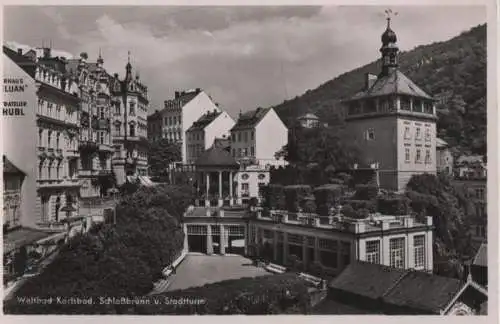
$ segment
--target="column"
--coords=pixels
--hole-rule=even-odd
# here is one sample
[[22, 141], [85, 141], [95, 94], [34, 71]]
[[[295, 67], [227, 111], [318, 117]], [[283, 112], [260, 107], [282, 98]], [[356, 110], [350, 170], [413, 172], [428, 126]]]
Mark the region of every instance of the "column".
[[253, 238], [252, 238], [248, 236], [249, 230], [248, 226], [253, 226], [249, 224], [245, 224], [244, 227], [244, 254], [245, 256], [248, 255], [248, 241], [253, 242]]
[[187, 224], [185, 224], [183, 225], [184, 237], [184, 252], [186, 252], [186, 254], [189, 250], [188, 237]]
[[231, 207], [233, 204], [233, 173], [231, 170], [229, 173], [229, 188], [230, 202]]
[[273, 261], [276, 261], [278, 258], [278, 253], [277, 249], [278, 241], [278, 231], [274, 230], [273, 231]]
[[288, 258], [288, 234], [285, 230], [283, 233], [283, 264], [287, 264]]
[[209, 192], [210, 180], [210, 174], [208, 171], [206, 174], [206, 191], [205, 206], [208, 207], [210, 206]]
[[222, 171], [220, 171], [218, 172], [219, 176], [219, 196], [218, 201], [219, 207], [222, 207], [223, 205], [222, 188]]
[[224, 225], [221, 224], [220, 227], [220, 253], [221, 255], [225, 255], [225, 250], [228, 239], [226, 236], [226, 234], [225, 230]]
[[213, 253], [212, 233], [211, 229], [211, 225], [209, 224], [205, 226], [207, 226], [207, 234], [206, 239], [207, 251], [206, 251], [208, 255], [212, 255]]
[[316, 263], [321, 263], [321, 261], [320, 257], [321, 257], [319, 246], [319, 239], [316, 235], [315, 238], [315, 244], [314, 251], [315, 255], [314, 259]]
[[337, 241], [337, 271], [342, 271], [344, 267], [342, 257], [342, 241], [338, 240]]
[[303, 235], [302, 250], [302, 256], [303, 270], [304, 272], [307, 265], [308, 258], [308, 254], [307, 237], [308, 237], [307, 235]]

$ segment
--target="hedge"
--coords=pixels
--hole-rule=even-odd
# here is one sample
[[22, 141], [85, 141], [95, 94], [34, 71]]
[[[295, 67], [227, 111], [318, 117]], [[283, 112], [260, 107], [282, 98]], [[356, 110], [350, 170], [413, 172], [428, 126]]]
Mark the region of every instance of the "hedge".
[[311, 186], [307, 185], [292, 185], [284, 187], [285, 198], [286, 204], [286, 209], [291, 212], [297, 212], [300, 208], [304, 208], [304, 203], [312, 198], [312, 190]]
[[376, 185], [368, 184], [359, 184], [361, 185], [356, 185], [354, 199], [359, 200], [371, 200], [376, 198], [378, 194], [378, 188]]
[[377, 207], [378, 205], [377, 211], [385, 215], [408, 215], [410, 212], [410, 200], [405, 197], [396, 197], [394, 198], [381, 198], [377, 199]]
[[316, 212], [320, 215], [325, 216], [329, 215], [330, 209], [336, 205], [340, 200], [343, 194], [343, 186], [341, 185], [329, 184], [331, 185], [325, 185], [318, 187], [314, 189], [314, 194], [316, 202], [317, 208]]
[[282, 185], [271, 184], [261, 188], [264, 199], [264, 207], [275, 210], [283, 210], [286, 208], [285, 199], [284, 189]]
[[[194, 314], [205, 315], [224, 315], [234, 314], [261, 315], [285, 313], [291, 309], [298, 308], [300, 313], [305, 314], [309, 313], [309, 300], [308, 289], [311, 285], [293, 273], [275, 275], [229, 280], [197, 287], [150, 296], [152, 300], [170, 301], [156, 304], [153, 302], [149, 305], [137, 305], [133, 313], [141, 315], [190, 315]], [[187, 300], [196, 300], [204, 302], [197, 303], [177, 302], [175, 305], [173, 301], [185, 301]]]

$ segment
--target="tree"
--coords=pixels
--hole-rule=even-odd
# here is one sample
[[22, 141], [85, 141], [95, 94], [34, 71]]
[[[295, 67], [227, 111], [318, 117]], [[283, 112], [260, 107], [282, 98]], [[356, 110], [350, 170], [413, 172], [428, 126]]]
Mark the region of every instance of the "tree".
[[182, 160], [181, 149], [180, 144], [171, 142], [167, 139], [163, 138], [156, 141], [151, 141], [149, 144], [148, 160], [150, 167], [150, 174], [154, 176], [164, 176], [168, 175], [167, 168], [170, 163]]

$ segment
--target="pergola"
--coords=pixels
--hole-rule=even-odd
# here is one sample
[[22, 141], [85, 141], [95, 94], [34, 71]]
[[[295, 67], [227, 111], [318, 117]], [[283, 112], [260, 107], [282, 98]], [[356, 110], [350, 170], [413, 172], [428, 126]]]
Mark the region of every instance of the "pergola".
[[204, 201], [204, 207], [229, 205], [231, 206], [235, 203], [234, 186], [234, 177], [240, 166], [229, 152], [219, 147], [211, 147], [200, 156], [195, 163], [196, 171], [196, 181], [198, 194]]

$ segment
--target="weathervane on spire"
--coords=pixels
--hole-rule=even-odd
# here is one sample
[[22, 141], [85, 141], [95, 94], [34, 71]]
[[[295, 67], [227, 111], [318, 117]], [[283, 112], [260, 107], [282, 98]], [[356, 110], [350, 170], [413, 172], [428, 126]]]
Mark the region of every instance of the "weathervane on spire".
[[397, 16], [398, 14], [398, 12], [393, 12], [392, 9], [386, 9], [385, 11], [387, 23], [387, 26], [389, 29], [390, 23], [392, 16]]

